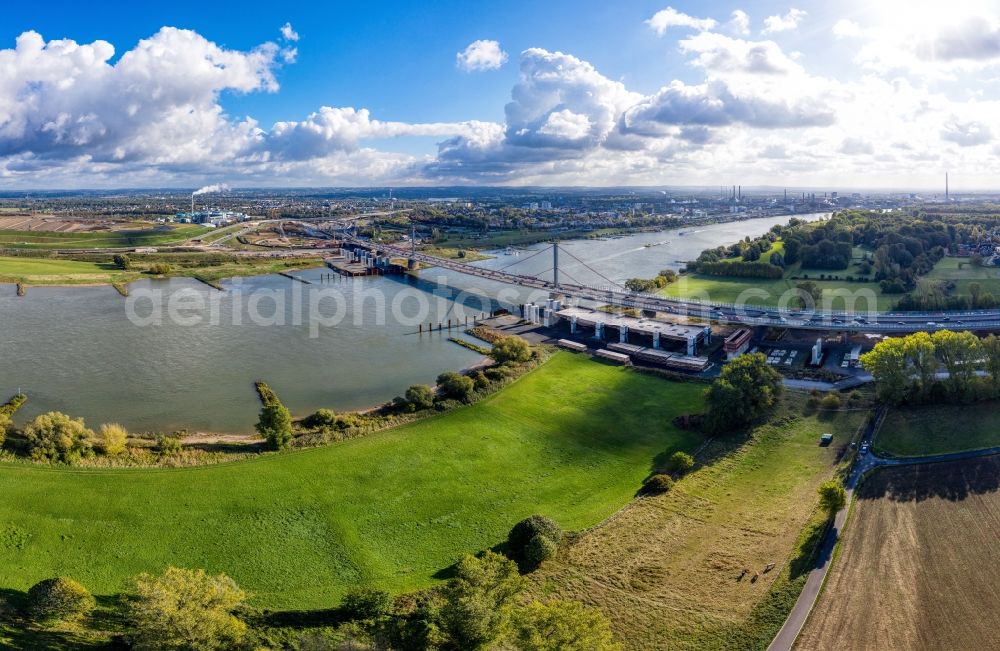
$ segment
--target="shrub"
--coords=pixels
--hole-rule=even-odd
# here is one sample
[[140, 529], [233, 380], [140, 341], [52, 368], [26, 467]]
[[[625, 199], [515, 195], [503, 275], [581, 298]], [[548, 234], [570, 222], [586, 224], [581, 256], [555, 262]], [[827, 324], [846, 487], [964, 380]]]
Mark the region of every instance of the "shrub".
[[384, 591], [368, 587], [359, 587], [348, 591], [343, 598], [340, 609], [345, 617], [351, 620], [372, 621], [382, 618], [391, 612], [392, 600], [391, 595]]
[[[512, 559], [531, 568], [537, 567], [537, 563], [533, 562], [529, 555], [529, 547], [539, 547], [542, 542], [534, 542], [536, 538], [545, 538], [552, 542], [556, 549], [563, 538], [563, 532], [560, 526], [553, 520], [547, 517], [535, 514], [515, 524], [508, 535], [507, 544], [507, 551]], [[533, 553], [538, 553], [537, 548]]]
[[443, 590], [444, 602], [440, 610], [441, 628], [450, 643], [449, 648], [464, 649], [486, 649], [507, 631], [518, 596], [523, 587], [523, 581], [514, 562], [487, 550], [480, 559], [469, 555], [459, 562], [455, 578], [451, 579]]
[[668, 471], [678, 475], [682, 475], [688, 472], [694, 467], [695, 461], [693, 457], [689, 454], [681, 451], [677, 451], [670, 456], [667, 463], [667, 467]]
[[455, 372], [446, 372], [438, 376], [437, 380], [437, 384], [443, 397], [467, 402], [471, 396], [474, 388], [474, 383], [470, 378]]
[[303, 425], [310, 429], [331, 429], [337, 424], [337, 418], [335, 413], [329, 409], [320, 409], [303, 419]]
[[5, 414], [0, 413], [0, 448], [4, 445], [6, 438], [7, 432], [10, 427], [11, 423], [10, 417]]
[[825, 395], [821, 401], [821, 407], [826, 410], [834, 410], [839, 409], [842, 405], [841, 397], [836, 393], [832, 392]]
[[812, 395], [806, 400], [805, 406], [808, 411], [814, 411], [819, 408], [821, 400], [819, 397], [820, 396]]
[[140, 575], [135, 581], [135, 593], [128, 607], [129, 620], [133, 628], [132, 640], [134, 649], [227, 649], [236, 647], [245, 638], [247, 626], [233, 614], [244, 602], [246, 595], [231, 578], [224, 575], [210, 576], [202, 570], [189, 570], [170, 567], [160, 576]]
[[181, 440], [177, 437], [171, 436], [161, 435], [156, 438], [156, 444], [155, 448], [157, 452], [163, 455], [171, 455], [178, 454], [182, 451], [183, 447]]
[[87, 615], [96, 605], [95, 599], [85, 587], [73, 579], [62, 577], [58, 577], [43, 580], [30, 588], [27, 595], [27, 603], [28, 611], [32, 618], [40, 622], [75, 619]]
[[532, 354], [530, 347], [526, 341], [520, 337], [514, 336], [505, 336], [494, 343], [490, 355], [496, 362], [501, 364], [508, 363], [522, 363], [530, 360]]
[[128, 431], [122, 426], [115, 423], [110, 423], [101, 425], [98, 437], [101, 448], [106, 455], [112, 456], [121, 454], [125, 452], [127, 444]]
[[551, 538], [541, 535], [535, 535], [529, 542], [525, 548], [524, 553], [525, 560], [529, 567], [536, 568], [546, 561], [556, 556], [558, 549], [558, 543]]
[[27, 438], [32, 457], [39, 460], [60, 461], [70, 463], [92, 453], [92, 446], [90, 440], [93, 436], [93, 432], [86, 428], [82, 418], [73, 419], [60, 412], [50, 412], [38, 416], [25, 427], [24, 433]]
[[415, 410], [419, 410], [428, 409], [433, 406], [434, 396], [434, 392], [430, 387], [423, 385], [412, 385], [406, 391], [405, 398], [409, 405]]
[[650, 477], [644, 482], [642, 492], [651, 495], [666, 493], [672, 488], [674, 481], [669, 475], [658, 473]]
[[154, 275], [165, 275], [170, 273], [172, 269], [170, 265], [165, 263], [157, 263], [150, 266], [147, 273]]
[[125, 254], [115, 254], [113, 257], [113, 261], [115, 265], [118, 269], [125, 270], [130, 270], [132, 265], [129, 256]]

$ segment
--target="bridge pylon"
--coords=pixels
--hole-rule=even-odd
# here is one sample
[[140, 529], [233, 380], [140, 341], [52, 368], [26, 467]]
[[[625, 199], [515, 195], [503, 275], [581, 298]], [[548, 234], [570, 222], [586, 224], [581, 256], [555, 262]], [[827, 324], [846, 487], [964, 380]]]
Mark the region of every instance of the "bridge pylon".
[[559, 248], [558, 241], [553, 242], [553, 284], [555, 289], [559, 289], [559, 273], [558, 264], [559, 258], [558, 254], [559, 252]]

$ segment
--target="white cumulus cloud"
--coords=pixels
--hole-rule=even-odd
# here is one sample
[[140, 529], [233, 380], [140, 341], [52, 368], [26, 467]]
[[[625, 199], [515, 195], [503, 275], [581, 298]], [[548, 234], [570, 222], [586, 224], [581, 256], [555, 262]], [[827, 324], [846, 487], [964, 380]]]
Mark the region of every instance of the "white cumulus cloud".
[[300, 37], [298, 33], [294, 30], [290, 22], [286, 22], [280, 29], [283, 38], [288, 41], [298, 41]]
[[660, 36], [664, 35], [669, 28], [674, 27], [682, 27], [700, 30], [706, 30], [713, 29], [717, 24], [716, 20], [709, 18], [696, 18], [668, 6], [668, 7], [655, 13], [646, 23]]
[[507, 53], [503, 51], [498, 41], [492, 40], [476, 40], [467, 46], [465, 50], [456, 54], [456, 65], [462, 70], [469, 72], [493, 70], [499, 69], [508, 59]]
[[766, 18], [764, 22], [765, 27], [762, 33], [766, 34], [771, 33], [793, 30], [797, 28], [802, 20], [806, 17], [807, 12], [796, 8], [792, 8], [784, 15], [773, 15]]

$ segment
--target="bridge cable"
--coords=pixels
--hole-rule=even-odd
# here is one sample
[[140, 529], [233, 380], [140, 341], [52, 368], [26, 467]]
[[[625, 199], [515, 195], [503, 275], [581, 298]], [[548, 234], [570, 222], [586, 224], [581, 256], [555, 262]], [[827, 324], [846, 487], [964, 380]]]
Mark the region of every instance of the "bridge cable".
[[587, 269], [604, 280], [608, 282], [613, 286], [619, 288], [624, 288], [621, 284], [611, 279], [599, 272], [567, 250], [563, 247], [562, 251], [564, 252]]

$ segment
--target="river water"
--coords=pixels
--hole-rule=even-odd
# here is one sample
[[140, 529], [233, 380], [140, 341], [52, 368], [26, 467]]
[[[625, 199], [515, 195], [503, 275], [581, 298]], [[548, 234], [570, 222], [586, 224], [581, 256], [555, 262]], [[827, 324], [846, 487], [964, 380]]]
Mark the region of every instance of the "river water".
[[[132, 284], [128, 301], [110, 287], [38, 287], [17, 298], [12, 286], [0, 286], [0, 401], [22, 389], [30, 398], [18, 415], [19, 422], [52, 409], [83, 417], [92, 428], [104, 422], [119, 422], [133, 431], [168, 431], [185, 428], [196, 431], [241, 432], [251, 431], [259, 406], [252, 382], [265, 379], [296, 416], [324, 407], [343, 410], [373, 406], [402, 393], [413, 383], [432, 384], [437, 374], [475, 364], [481, 356], [448, 340], [448, 331], [419, 334], [417, 324], [462, 319], [490, 306], [436, 284], [501, 299], [501, 304], [513, 304], [540, 296], [480, 279], [435, 269], [425, 270], [418, 281], [387, 277], [341, 279], [323, 268], [294, 273], [312, 285], [275, 275], [226, 281], [224, 293], [189, 279], [143, 280]], [[565, 242], [560, 245], [561, 279], [596, 284], [654, 275], [664, 267], [678, 268], [705, 249], [763, 233], [786, 216], [638, 234], [614, 239]], [[548, 271], [552, 264], [547, 245], [535, 245], [514, 254], [476, 263], [530, 275]]]

